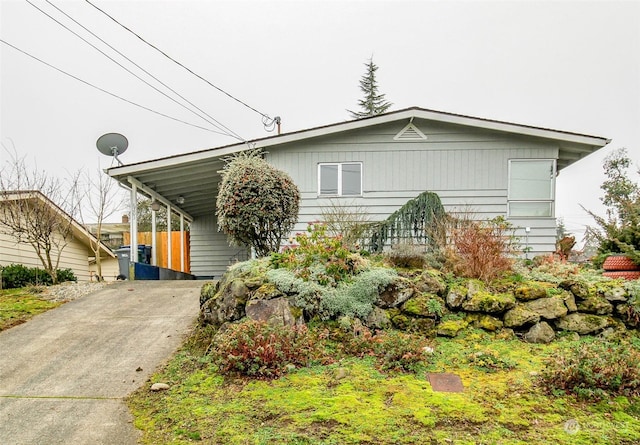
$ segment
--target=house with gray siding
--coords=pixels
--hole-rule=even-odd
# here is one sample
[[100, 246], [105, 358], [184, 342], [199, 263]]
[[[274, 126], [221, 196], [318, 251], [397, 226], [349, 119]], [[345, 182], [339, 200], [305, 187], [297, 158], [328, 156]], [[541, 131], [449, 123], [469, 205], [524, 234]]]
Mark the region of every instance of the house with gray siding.
[[108, 174], [136, 193], [141, 193], [161, 203], [167, 212], [191, 224], [191, 272], [198, 277], [219, 277], [231, 263], [247, 258], [247, 249], [230, 246], [225, 235], [218, 231], [215, 213], [215, 204], [224, 158], [247, 149], [263, 149], [267, 162], [289, 174], [300, 189], [301, 197], [299, 220], [295, 230], [303, 231], [308, 223], [322, 218], [323, 208], [336, 205], [355, 206], [366, 211], [371, 221], [383, 220], [410, 199], [425, 191], [438, 193], [447, 212], [471, 212], [479, 220], [503, 216], [516, 228], [516, 235], [527, 241], [531, 256], [555, 251], [556, 229], [555, 206], [555, 179], [562, 169], [610, 143], [606, 138], [441, 112], [414, 107], [367, 118], [337, 123], [226, 146], [111, 168]]

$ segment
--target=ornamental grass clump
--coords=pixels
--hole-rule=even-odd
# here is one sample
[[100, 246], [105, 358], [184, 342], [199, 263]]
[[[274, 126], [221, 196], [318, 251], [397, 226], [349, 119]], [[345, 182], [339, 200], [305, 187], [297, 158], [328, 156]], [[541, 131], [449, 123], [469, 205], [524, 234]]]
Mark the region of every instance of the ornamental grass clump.
[[591, 339], [578, 342], [567, 347], [547, 359], [540, 378], [542, 384], [550, 393], [559, 394], [565, 393], [573, 394], [582, 399], [601, 399], [614, 396], [640, 396], [640, 349], [637, 344], [625, 341], [616, 343], [601, 339]]

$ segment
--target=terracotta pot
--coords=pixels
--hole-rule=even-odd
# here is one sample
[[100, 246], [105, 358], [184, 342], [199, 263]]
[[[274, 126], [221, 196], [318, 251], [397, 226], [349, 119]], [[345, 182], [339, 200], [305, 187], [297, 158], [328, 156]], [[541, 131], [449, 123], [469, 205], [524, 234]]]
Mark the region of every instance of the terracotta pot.
[[639, 279], [640, 277], [640, 271], [607, 271], [602, 273], [602, 275], [613, 279], [620, 278], [628, 280], [632, 280]]
[[631, 259], [626, 256], [622, 255], [611, 255], [606, 258], [603, 264], [603, 269], [606, 271], [640, 271], [640, 266], [636, 265]]

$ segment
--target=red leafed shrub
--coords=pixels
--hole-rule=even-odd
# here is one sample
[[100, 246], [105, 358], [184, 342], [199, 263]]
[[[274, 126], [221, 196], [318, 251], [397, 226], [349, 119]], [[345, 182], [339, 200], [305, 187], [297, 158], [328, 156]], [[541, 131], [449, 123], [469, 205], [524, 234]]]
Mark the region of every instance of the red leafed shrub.
[[294, 327], [275, 325], [254, 321], [247, 321], [230, 325], [228, 328], [214, 337], [211, 353], [213, 360], [223, 374], [237, 374], [260, 378], [276, 378], [285, 373], [290, 366], [297, 367], [306, 366], [315, 354], [315, 349], [306, 326]]
[[445, 249], [446, 267], [458, 275], [468, 278], [476, 278], [487, 282], [500, 276], [511, 269], [513, 262], [512, 256], [517, 250], [517, 241], [513, 235], [513, 229], [505, 219], [500, 217], [487, 221], [472, 220], [469, 216], [450, 220], [447, 229], [447, 245]]

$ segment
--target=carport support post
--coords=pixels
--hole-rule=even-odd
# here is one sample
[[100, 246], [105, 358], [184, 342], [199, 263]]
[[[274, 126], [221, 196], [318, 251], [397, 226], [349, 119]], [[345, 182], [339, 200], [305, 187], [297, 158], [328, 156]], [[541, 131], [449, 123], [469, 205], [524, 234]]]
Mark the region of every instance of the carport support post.
[[167, 205], [167, 230], [168, 234], [167, 241], [167, 250], [168, 248], [167, 257], [167, 263], [168, 261], [167, 268], [172, 270], [172, 239], [171, 216], [171, 209], [170, 205]]
[[184, 242], [184, 216], [181, 212], [180, 217], [180, 267], [180, 271], [183, 272], [185, 271]]
[[156, 241], [156, 210], [152, 210], [151, 218], [151, 222], [152, 238], [151, 242], [152, 244], [152, 251], [151, 249], [152, 258], [151, 258], [153, 266], [157, 266], [157, 262]]
[[138, 248], [137, 237], [137, 186], [135, 182], [131, 182], [130, 206], [131, 210], [130, 221], [130, 241], [129, 264], [129, 280], [135, 280], [135, 264], [137, 261], [137, 252]]

